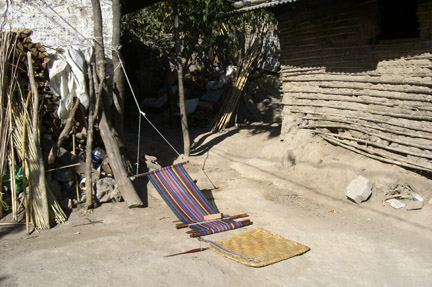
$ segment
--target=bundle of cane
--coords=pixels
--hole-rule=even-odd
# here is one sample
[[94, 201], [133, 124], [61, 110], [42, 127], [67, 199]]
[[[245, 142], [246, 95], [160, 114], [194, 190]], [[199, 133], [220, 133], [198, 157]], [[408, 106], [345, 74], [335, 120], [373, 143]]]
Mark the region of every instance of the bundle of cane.
[[22, 147], [21, 153], [17, 153], [18, 157], [25, 167], [24, 170], [26, 181], [29, 187], [27, 196], [28, 204], [28, 213], [36, 229], [44, 229], [49, 228], [50, 224], [54, 222], [59, 223], [65, 222], [66, 216], [49, 188], [47, 190], [47, 197], [50, 210], [50, 222], [46, 222], [43, 216], [42, 199], [42, 193], [39, 184], [39, 176], [40, 169], [37, 149], [34, 141], [30, 112], [28, 108], [30, 94], [29, 94], [26, 101], [21, 97], [14, 97], [12, 100], [12, 111], [11, 109], [13, 131], [12, 135], [14, 144], [17, 147]]
[[261, 47], [261, 38], [256, 37], [249, 48], [247, 53], [241, 62], [240, 68], [231, 88], [225, 94], [223, 100], [222, 106], [213, 122], [212, 131], [217, 131], [222, 130], [233, 125], [233, 124], [243, 91], [253, 67], [253, 65], [260, 51]]
[[[16, 76], [17, 66], [13, 65], [15, 57], [15, 53], [14, 53], [17, 40], [17, 37], [15, 33], [10, 33], [4, 32], [0, 34], [0, 188], [0, 218], [3, 217], [3, 212], [10, 208], [8, 204], [3, 200], [5, 197], [3, 193], [3, 176], [7, 167], [7, 159], [9, 154], [9, 169], [14, 171], [14, 160], [13, 153], [8, 153], [10, 144], [10, 150], [13, 150], [13, 144], [10, 140], [10, 104], [8, 100], [9, 94], [14, 91], [16, 84]], [[15, 172], [10, 172], [11, 176], [10, 181], [11, 202], [13, 214], [13, 218], [17, 219], [17, 210], [15, 186]]]

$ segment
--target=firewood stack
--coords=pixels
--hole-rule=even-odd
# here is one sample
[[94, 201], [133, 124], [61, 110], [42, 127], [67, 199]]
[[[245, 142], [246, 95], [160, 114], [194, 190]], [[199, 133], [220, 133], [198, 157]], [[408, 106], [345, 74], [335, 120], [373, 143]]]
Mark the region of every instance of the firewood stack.
[[[48, 67], [54, 56], [53, 55], [49, 55], [45, 47], [40, 43], [33, 43], [31, 37], [30, 38], [32, 31], [28, 29], [16, 32], [16, 43], [15, 56], [20, 58], [19, 65], [22, 73], [27, 73], [26, 58], [26, 53], [30, 51], [32, 55], [32, 62], [35, 73], [35, 77], [39, 90], [40, 95], [43, 97], [43, 101], [41, 111], [41, 134], [44, 140], [48, 140], [50, 142], [57, 140], [63, 128], [62, 123], [58, 116], [57, 112], [59, 105], [61, 99], [52, 93], [49, 87]], [[76, 120], [74, 124], [72, 133], [77, 134], [77, 153], [84, 152], [85, 149], [86, 131], [84, 127], [85, 115], [82, 107], [76, 116]], [[72, 143], [70, 143], [70, 147], [72, 148]]]
[[23, 70], [27, 70], [25, 66], [26, 60], [26, 53], [31, 52], [33, 59], [33, 68], [34, 66], [36, 80], [40, 87], [48, 86], [48, 79], [47, 66], [50, 61], [49, 53], [48, 55], [45, 47], [43, 47], [41, 43], [33, 43], [30, 37], [31, 33], [31, 30], [25, 30], [17, 32], [17, 39], [15, 52], [17, 57], [21, 57], [20, 65], [22, 65]]
[[57, 110], [59, 103], [58, 97], [54, 96], [50, 90], [49, 87], [48, 66], [51, 60], [51, 58], [45, 48], [41, 43], [33, 43], [30, 36], [32, 31], [28, 29], [16, 32], [17, 34], [17, 39], [15, 52], [15, 56], [20, 58], [20, 67], [22, 72], [27, 73], [26, 61], [26, 56], [27, 52], [31, 52], [32, 56], [32, 62], [34, 69], [36, 82], [40, 93], [43, 97], [42, 117], [41, 134], [51, 140], [58, 137], [61, 132], [61, 122], [57, 115]]

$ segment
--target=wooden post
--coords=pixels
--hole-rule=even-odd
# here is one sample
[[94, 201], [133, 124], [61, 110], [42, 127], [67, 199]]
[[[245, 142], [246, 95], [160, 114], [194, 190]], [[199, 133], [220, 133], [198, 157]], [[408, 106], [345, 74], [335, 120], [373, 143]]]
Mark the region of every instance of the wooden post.
[[178, 1], [173, 2], [174, 18], [174, 31], [175, 45], [177, 66], [178, 82], [179, 101], [181, 117], [181, 123], [183, 136], [184, 148], [184, 152], [185, 156], [190, 156], [190, 139], [187, 118], [187, 114], [185, 104], [184, 92], [183, 79], [183, 67], [181, 55], [181, 49], [179, 33], [179, 18], [178, 5]]
[[[105, 108], [101, 105], [100, 121], [99, 126], [101, 136], [105, 146], [107, 156], [117, 184], [123, 197], [129, 208], [135, 207], [139, 207], [144, 205], [142, 201], [136, 192], [134, 187], [128, 176], [124, 166], [123, 161], [117, 141], [114, 136], [111, 125], [107, 118]], [[96, 64], [99, 81], [100, 83], [105, 77], [105, 60], [102, 27], [102, 15], [99, 0], [92, 0], [94, 23], [95, 48], [96, 60]], [[109, 102], [108, 93], [106, 84], [103, 85], [102, 94], [103, 102], [105, 103]]]

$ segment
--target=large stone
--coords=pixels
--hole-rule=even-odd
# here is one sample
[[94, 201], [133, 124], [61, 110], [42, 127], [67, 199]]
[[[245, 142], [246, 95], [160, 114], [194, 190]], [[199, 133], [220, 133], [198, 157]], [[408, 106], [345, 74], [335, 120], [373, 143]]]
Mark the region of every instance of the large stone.
[[357, 178], [351, 181], [347, 188], [346, 195], [347, 197], [357, 203], [367, 200], [370, 196], [372, 192], [372, 182], [366, 178], [362, 176], [358, 176]]
[[389, 199], [385, 201], [389, 204], [389, 205], [395, 209], [400, 209], [405, 207], [406, 205], [405, 203], [401, 201], [394, 198], [393, 199]]
[[406, 205], [406, 210], [415, 210], [422, 209], [423, 207], [423, 201], [412, 200], [414, 201], [409, 201]]

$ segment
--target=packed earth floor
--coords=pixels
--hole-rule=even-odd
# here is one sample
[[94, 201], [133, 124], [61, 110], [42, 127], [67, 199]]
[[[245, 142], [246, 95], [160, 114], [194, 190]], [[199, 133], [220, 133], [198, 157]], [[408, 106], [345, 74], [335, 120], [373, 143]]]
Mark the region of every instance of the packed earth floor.
[[[278, 137], [271, 137], [272, 126], [251, 125], [244, 128], [235, 128], [222, 133], [202, 135], [194, 140], [201, 143], [186, 168], [202, 190], [210, 190], [220, 211], [228, 214], [249, 213], [253, 225], [236, 230], [208, 236], [210, 240], [217, 241], [261, 227], [289, 239], [309, 246], [311, 250], [305, 254], [262, 268], [253, 268], [244, 266], [209, 250], [197, 253], [166, 257], [171, 254], [206, 246], [173, 226], [174, 215], [153, 188], [143, 178], [134, 182], [138, 190], [148, 194], [148, 208], [128, 209], [124, 203], [107, 203], [86, 214], [83, 209], [72, 212], [68, 221], [49, 230], [26, 235], [24, 226], [1, 227], [1, 266], [0, 285], [5, 286], [174, 286], [188, 286], [198, 284], [210, 286], [430, 286], [432, 282], [432, 227], [432, 213], [428, 180], [399, 168], [379, 163], [330, 146], [308, 157], [298, 158], [294, 167], [283, 168], [263, 154], [264, 147], [279, 142]], [[388, 205], [383, 205], [383, 194], [379, 184], [401, 181], [411, 183], [425, 198], [425, 208], [416, 211], [396, 210]], [[358, 172], [375, 181], [373, 196], [367, 201], [357, 205], [345, 198], [346, 185]], [[347, 157], [356, 161], [356, 166], [351, 168], [350, 161], [346, 162]], [[317, 153], [321, 154], [321, 163], [317, 164]]]
[[[193, 285], [220, 286], [432, 286], [432, 196], [429, 178], [398, 167], [381, 163], [324, 142], [321, 138], [311, 136], [298, 141], [280, 143], [280, 121], [254, 123], [232, 128], [219, 133], [192, 132], [193, 143], [191, 156], [185, 167], [201, 189], [211, 194], [218, 209], [225, 214], [248, 213], [254, 225], [205, 237], [210, 240], [218, 241], [259, 228], [263, 228], [291, 240], [309, 246], [310, 252], [263, 268], [247, 267], [209, 250], [170, 257], [166, 255], [208, 246], [175, 227], [175, 216], [152, 186], [143, 177], [134, 181], [137, 191], [147, 199], [147, 207], [128, 209], [124, 202], [103, 204], [91, 212], [76, 208], [65, 223], [48, 230], [26, 234], [24, 225], [0, 225], [1, 258], [0, 286], [189, 286]], [[419, 210], [394, 209], [384, 202], [386, 190], [398, 184], [408, 185], [424, 198], [424, 207]], [[176, 156], [148, 126], [143, 132], [141, 147], [148, 160], [167, 165]], [[373, 182], [373, 194], [367, 201], [357, 204], [347, 199], [345, 193], [350, 182], [360, 174]], [[182, 141], [179, 129], [164, 128], [163, 132], [175, 147], [181, 147]], [[291, 152], [291, 164], [287, 165], [281, 158], [287, 147]], [[130, 130], [127, 135], [127, 143], [137, 142], [136, 132]], [[137, 149], [130, 143], [131, 155]], [[1, 223], [10, 222], [10, 217], [5, 217]]]

